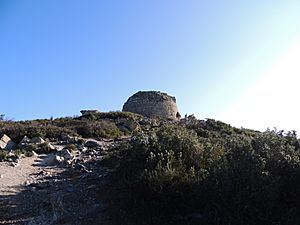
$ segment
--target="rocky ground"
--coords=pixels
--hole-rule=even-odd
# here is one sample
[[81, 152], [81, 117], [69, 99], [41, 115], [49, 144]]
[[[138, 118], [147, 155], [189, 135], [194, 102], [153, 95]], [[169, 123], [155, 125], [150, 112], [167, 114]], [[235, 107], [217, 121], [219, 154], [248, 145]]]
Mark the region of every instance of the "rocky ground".
[[[113, 224], [112, 217], [110, 212], [108, 191], [110, 186], [109, 178], [110, 174], [109, 170], [101, 165], [101, 162], [111, 147], [117, 144], [130, 139], [130, 137], [124, 137], [123, 139], [117, 140], [96, 140], [88, 139], [78, 142], [69, 140], [56, 143], [49, 143], [56, 149], [52, 153], [45, 155], [39, 155], [35, 154], [30, 157], [22, 156], [16, 160], [9, 162], [0, 162], [0, 224], [48, 225], [61, 224], [77, 225], [85, 224], [106, 225]], [[72, 150], [68, 148], [70, 142], [74, 143]]]

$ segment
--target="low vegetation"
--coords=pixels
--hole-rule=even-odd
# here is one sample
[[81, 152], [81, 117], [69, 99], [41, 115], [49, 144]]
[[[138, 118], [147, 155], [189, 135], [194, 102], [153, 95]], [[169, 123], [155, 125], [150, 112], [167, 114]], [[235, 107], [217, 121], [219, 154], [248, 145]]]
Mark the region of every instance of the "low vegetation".
[[89, 113], [85, 115], [80, 116], [79, 118], [82, 119], [97, 120], [106, 119], [115, 120], [124, 119], [139, 120], [143, 119], [143, 116], [141, 115], [129, 112], [124, 112], [116, 111], [114, 112], [103, 112]]
[[121, 208], [119, 217], [124, 218], [130, 214], [130, 221], [137, 221], [136, 224], [199, 224], [210, 225], [229, 224], [233, 225], [282, 224], [300, 224], [300, 177], [299, 142], [295, 132], [273, 131], [269, 130], [262, 133], [245, 129], [237, 129], [218, 121], [211, 120], [201, 121], [191, 117], [176, 125], [168, 125], [156, 128], [146, 132], [136, 133], [131, 143], [117, 147], [106, 163], [116, 169], [116, 179], [124, 190], [117, 201]]
[[[193, 116], [187, 116], [179, 121], [151, 121], [133, 113], [110, 112], [112, 113], [96, 113], [74, 118], [63, 118], [51, 120], [40, 120], [19, 122], [5, 121], [0, 121], [0, 134], [7, 134], [16, 142], [20, 141], [24, 136], [33, 137], [37, 136], [51, 140], [59, 138], [63, 134], [67, 134], [89, 138], [115, 138], [125, 135], [132, 135], [131, 142], [124, 142], [113, 149], [102, 163], [113, 170], [114, 185], [111, 202], [116, 207], [115, 218], [120, 218], [119, 224], [160, 225], [176, 224], [205, 225], [253, 225], [266, 224], [279, 225], [300, 224], [300, 162], [299, 158], [300, 144], [295, 131], [288, 132], [273, 130], [262, 132], [246, 129], [239, 129], [222, 122], [210, 119], [204, 120], [198, 120]], [[32, 149], [17, 150], [21, 154], [34, 150], [43, 153], [50, 153], [49, 143], [45, 143], [40, 146], [32, 146]], [[123, 125], [130, 120], [139, 125], [139, 129], [131, 130]], [[0, 160], [6, 160], [10, 157], [8, 151], [0, 150]], [[70, 144], [70, 149], [76, 149], [75, 144]]]
[[9, 151], [4, 150], [0, 150], [0, 161], [7, 161], [9, 157], [8, 152]]
[[0, 120], [0, 134], [6, 134], [16, 142], [21, 141], [24, 136], [33, 137], [39, 137], [53, 139], [57, 139], [63, 134], [68, 134], [74, 136], [80, 136], [88, 138], [116, 138], [126, 134], [130, 134], [132, 132], [130, 130], [119, 127], [119, 124], [124, 120], [134, 121], [135, 120], [139, 120], [143, 117], [137, 114], [122, 112], [110, 112], [108, 113], [101, 113], [89, 114], [84, 116], [72, 118], [71, 117], [54, 119], [50, 119], [27, 121], [16, 121], [18, 122], [10, 121]]

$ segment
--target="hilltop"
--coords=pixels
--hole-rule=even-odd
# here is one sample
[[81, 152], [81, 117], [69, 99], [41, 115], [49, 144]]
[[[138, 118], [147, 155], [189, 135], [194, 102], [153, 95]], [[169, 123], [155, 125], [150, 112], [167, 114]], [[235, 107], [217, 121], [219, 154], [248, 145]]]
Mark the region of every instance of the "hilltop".
[[102, 224], [106, 225], [119, 224], [167, 224], [252, 224], [298, 224], [300, 220], [300, 180], [299, 141], [295, 132], [272, 131], [260, 132], [248, 129], [240, 129], [212, 119], [200, 120], [191, 115], [180, 119], [172, 120], [165, 118], [150, 118], [130, 112], [100, 112], [94, 111], [78, 117], [24, 121], [0, 121], [0, 136], [6, 135], [3, 141], [10, 142], [9, 148], [0, 150], [0, 195], [0, 224]]

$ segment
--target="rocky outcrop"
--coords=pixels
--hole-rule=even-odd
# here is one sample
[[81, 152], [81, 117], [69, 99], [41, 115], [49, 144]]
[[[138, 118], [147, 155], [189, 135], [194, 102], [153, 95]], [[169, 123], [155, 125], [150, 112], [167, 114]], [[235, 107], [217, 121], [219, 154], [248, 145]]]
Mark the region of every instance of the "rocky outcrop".
[[136, 113], [147, 117], [154, 118], [172, 119], [173, 120], [180, 118], [180, 114], [179, 114], [176, 102], [176, 98], [165, 93], [160, 92], [156, 91], [140, 91], [135, 94], [129, 98], [123, 107], [123, 111]]

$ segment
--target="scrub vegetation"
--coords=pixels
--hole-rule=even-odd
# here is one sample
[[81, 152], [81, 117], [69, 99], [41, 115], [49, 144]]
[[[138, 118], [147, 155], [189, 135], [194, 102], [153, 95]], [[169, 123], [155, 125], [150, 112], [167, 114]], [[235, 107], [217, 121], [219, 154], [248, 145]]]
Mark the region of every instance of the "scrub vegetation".
[[[239, 129], [222, 122], [211, 119], [199, 120], [192, 115], [176, 121], [153, 119], [149, 119], [133, 113], [110, 112], [89, 114], [79, 117], [15, 122], [2, 120], [0, 124], [0, 134], [6, 134], [17, 144], [25, 135], [31, 138], [36, 136], [51, 140], [57, 139], [63, 134], [88, 138], [111, 138], [119, 141], [98, 164], [109, 168], [112, 174], [109, 179], [113, 181], [110, 189], [107, 189], [114, 218], [117, 224], [129, 224], [150, 225], [154, 224], [229, 225], [247, 225], [270, 224], [279, 225], [300, 224], [300, 165], [299, 154], [300, 144], [295, 131], [284, 132], [276, 130], [269, 130], [262, 132], [246, 129]], [[0, 150], [0, 159], [6, 161], [9, 157], [9, 151]], [[124, 135], [130, 138], [125, 141], [119, 138]], [[45, 145], [44, 152], [48, 152], [46, 143]], [[74, 144], [70, 149], [77, 149]], [[133, 126], [137, 129], [128, 129]]]
[[137, 221], [136, 224], [203, 224], [207, 225], [232, 224], [247, 224], [251, 225], [264, 224], [300, 224], [300, 180], [299, 141], [294, 131], [284, 133], [283, 131], [269, 130], [262, 132], [234, 128], [227, 124], [209, 119], [203, 122], [191, 116], [176, 124], [157, 127], [145, 132], [136, 133], [130, 143], [115, 149], [107, 163], [116, 169], [115, 176], [123, 191], [119, 199], [115, 201], [120, 203], [119, 218], [126, 218], [130, 215], [129, 221]]

